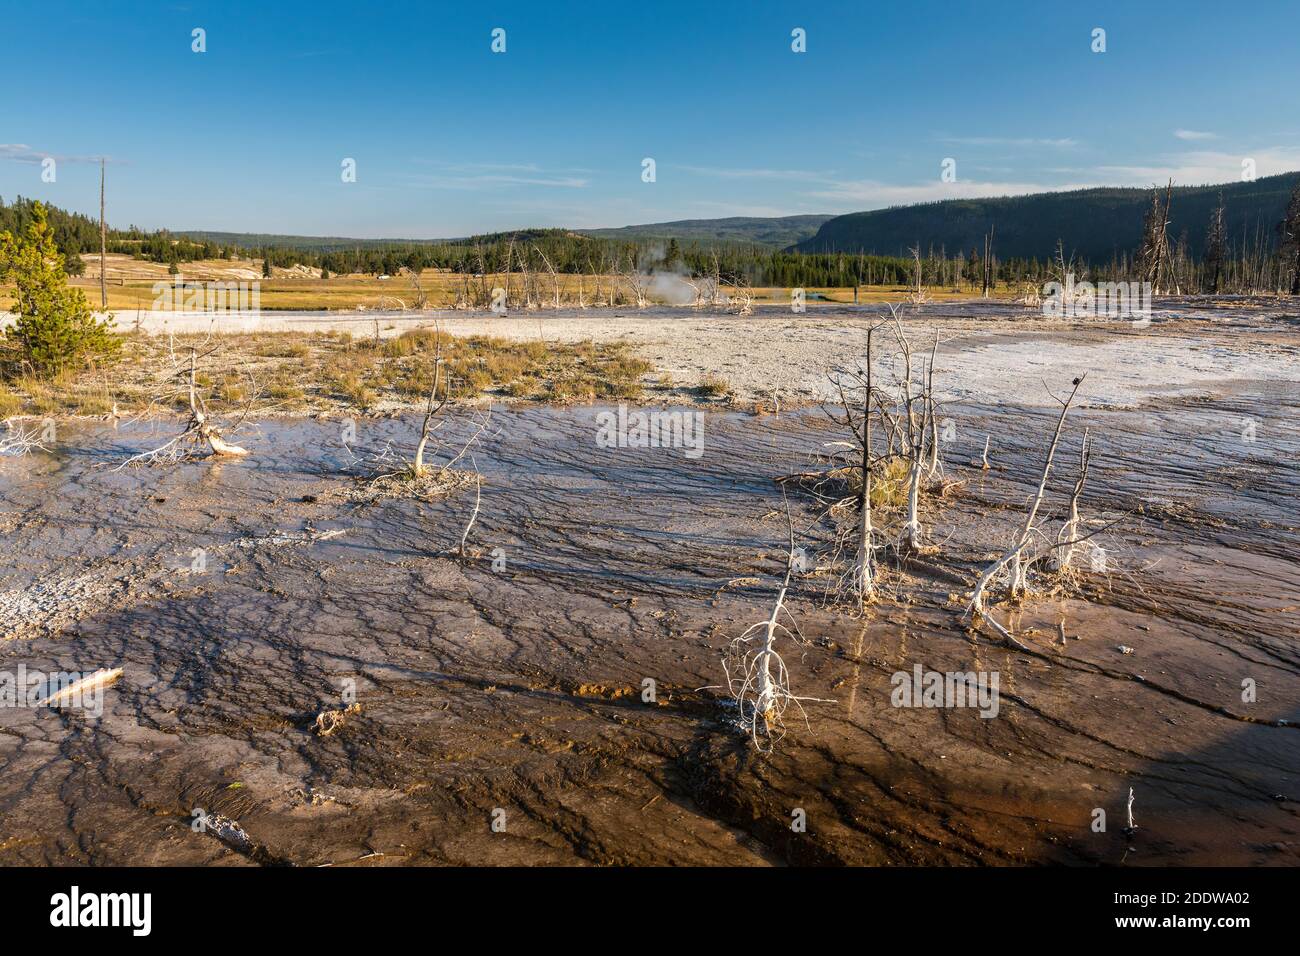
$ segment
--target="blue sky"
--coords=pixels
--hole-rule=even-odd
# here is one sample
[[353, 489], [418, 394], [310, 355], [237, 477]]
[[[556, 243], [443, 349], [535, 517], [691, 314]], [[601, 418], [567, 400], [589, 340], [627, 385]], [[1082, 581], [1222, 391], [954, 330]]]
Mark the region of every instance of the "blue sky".
[[[442, 237], [530, 225], [592, 227], [686, 218], [852, 211], [957, 196], [995, 195], [1099, 184], [1204, 183], [1239, 179], [1242, 158], [1253, 158], [1259, 176], [1300, 168], [1300, 1], [1242, 3], [862, 2], [427, 3], [335, 2], [112, 3], [2, 0], [0, 27], [0, 197], [29, 196], [88, 213], [98, 210], [98, 155], [109, 157], [109, 224], [363, 237]], [[56, 182], [41, 182], [41, 158], [55, 157]], [[491, 52], [491, 30], [506, 29], [506, 53]], [[357, 182], [341, 182], [342, 159], [356, 159]], [[191, 30], [206, 30], [207, 52], [192, 53]], [[795, 27], [806, 30], [807, 52], [790, 50]], [[1096, 27], [1106, 30], [1106, 53], [1090, 51]], [[956, 182], [941, 181], [943, 159], [956, 160]], [[641, 181], [645, 157], [656, 160], [656, 182]]]

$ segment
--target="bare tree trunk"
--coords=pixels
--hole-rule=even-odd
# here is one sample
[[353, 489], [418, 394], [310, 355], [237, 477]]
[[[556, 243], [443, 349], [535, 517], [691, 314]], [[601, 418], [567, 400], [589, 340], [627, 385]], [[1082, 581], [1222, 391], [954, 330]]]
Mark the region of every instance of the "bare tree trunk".
[[[918, 424], [914, 408], [915, 398], [912, 393], [912, 357], [911, 348], [904, 333], [895, 308], [890, 306], [895, 326], [895, 331], [904, 363], [904, 374], [902, 386], [903, 412], [905, 419], [905, 439], [910, 466], [907, 515], [904, 525], [900, 545], [905, 549], [919, 549], [922, 531], [919, 519], [919, 499], [923, 460], [923, 453], [927, 416], [924, 409]], [[923, 385], [922, 399], [924, 404], [927, 397]]]
[[860, 499], [860, 517], [858, 559], [856, 571], [856, 580], [860, 609], [874, 597], [874, 572], [872, 559], [873, 547], [873, 522], [871, 498], [872, 475], [871, 444], [872, 361], [873, 357], [872, 339], [874, 328], [869, 328], [867, 334], [866, 387], [863, 404], [862, 443], [862, 475]]
[[939, 453], [938, 449], [940, 437], [938, 432], [937, 411], [933, 388], [934, 368], [939, 340], [939, 334], [936, 326], [934, 344], [930, 360], [926, 388], [926, 408], [928, 412], [929, 426], [929, 459], [926, 471], [927, 480], [932, 480], [940, 473]]
[[1055, 550], [1055, 562], [1058, 570], [1068, 570], [1071, 566], [1075, 550], [1074, 542], [1077, 537], [1080, 522], [1079, 511], [1079, 501], [1088, 476], [1091, 454], [1091, 443], [1088, 430], [1085, 429], [1080, 454], [1080, 471], [1072, 492], [1069, 508], [1069, 515], [1058, 536], [1059, 547]]
[[1064, 402], [1045, 460], [1036, 494], [1030, 507], [1010, 559], [1009, 595], [1013, 597], [1021, 596], [1026, 588], [1023, 552], [1028, 545], [1038, 510], [1041, 505], [1055, 452], [1059, 442], [1065, 420], [1078, 389], [1086, 377], [1086, 373], [1074, 380], [1072, 392]]
[[1162, 282], [1165, 264], [1168, 257], [1168, 239], [1167, 235], [1169, 206], [1171, 200], [1172, 180], [1170, 180], [1167, 188], [1165, 201], [1162, 205], [1159, 189], [1153, 190], [1152, 205], [1145, 218], [1143, 228], [1143, 242], [1138, 257], [1140, 277], [1142, 281], [1150, 282], [1153, 292], [1158, 293], [1162, 290]]
[[481, 492], [482, 476], [478, 472], [475, 463], [476, 479], [476, 501], [469, 520], [462, 534], [459, 547], [459, 557], [462, 562], [466, 559], [467, 551], [467, 539], [475, 523], [481, 507]]
[[408, 268], [414, 292], [416, 296], [414, 306], [418, 310], [423, 310], [427, 303], [427, 297], [422, 287], [420, 275], [420, 270]]
[[991, 224], [989, 233], [984, 236], [984, 244], [983, 281], [982, 297], [988, 299], [993, 280], [992, 253], [996, 225]]
[[511, 286], [510, 287], [511, 271], [513, 267], [513, 253], [514, 239], [512, 235], [507, 248], [505, 279], [504, 289], [505, 295], [504, 306], [509, 309]]
[[479, 268], [480, 289], [479, 292], [479, 302], [480, 306], [484, 305], [490, 302], [490, 297], [488, 289], [488, 284], [485, 260], [480, 243], [476, 242], [475, 247]]
[[766, 734], [770, 735], [779, 721], [780, 697], [785, 692], [782, 682], [773, 678], [772, 669], [774, 663], [783, 671], [783, 667], [775, 648], [779, 619], [794, 570], [795, 553], [793, 525], [787, 501], [787, 518], [789, 526], [789, 547], [786, 573], [770, 617], [766, 623], [763, 647], [756, 662], [757, 680], [752, 727], [756, 728], [758, 718], [763, 720]]
[[106, 282], [106, 233], [105, 210], [105, 160], [101, 157], [101, 223], [100, 236], [101, 240], [100, 263], [101, 307], [105, 311], [107, 307]]
[[561, 297], [560, 288], [556, 272], [551, 262], [544, 252], [534, 243], [534, 248], [542, 260], [550, 275], [553, 287], [554, 307], [558, 312], [561, 306]]
[[438, 388], [441, 380], [442, 359], [441, 352], [440, 330], [435, 327], [435, 355], [433, 381], [427, 400], [426, 410], [412, 468], [413, 475], [418, 478], [425, 475], [424, 454], [430, 435], [431, 424], [435, 416], [447, 402], [450, 388], [445, 388], [442, 403], [436, 406]]
[[909, 476], [909, 484], [907, 514], [903, 542], [904, 548], [915, 549], [919, 548], [922, 535], [922, 530], [919, 518], [919, 499], [921, 480], [922, 464], [919, 453], [913, 455]]

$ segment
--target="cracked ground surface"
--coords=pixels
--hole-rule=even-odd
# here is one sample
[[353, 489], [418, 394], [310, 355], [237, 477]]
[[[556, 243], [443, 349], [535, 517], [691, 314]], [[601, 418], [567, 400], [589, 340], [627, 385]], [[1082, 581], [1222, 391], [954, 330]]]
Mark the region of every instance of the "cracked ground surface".
[[[1300, 521], [1296, 390], [1245, 382], [1210, 396], [1170, 396], [1125, 409], [1082, 406], [1072, 417], [1060, 460], [1072, 462], [1085, 424], [1097, 443], [1084, 517], [1124, 520], [1102, 538], [1109, 560], [1069, 594], [1043, 596], [1010, 613], [1026, 651], [961, 626], [960, 598], [1014, 526], [1036, 479], [1051, 408], [967, 403], [947, 407], [957, 432], [944, 454], [957, 487], [924, 513], [936, 552], [887, 570], [886, 596], [862, 618], [825, 608], [817, 576], [798, 579], [791, 603], [807, 646], [787, 650], [795, 692], [821, 698], [768, 757], [753, 752], [723, 704], [721, 658], [726, 642], [768, 613], [784, 560], [785, 516], [773, 477], [808, 467], [812, 451], [836, 436], [820, 413], [706, 413], [704, 454], [695, 460], [674, 449], [600, 449], [594, 408], [506, 410], [475, 453], [485, 484], [468, 562], [453, 554], [475, 500], [472, 488], [435, 501], [396, 498], [365, 504], [330, 495], [355, 466], [327, 420], [263, 420], [244, 460], [114, 472], [112, 467], [155, 436], [91, 425], [65, 428], [55, 452], [0, 462], [0, 670], [79, 671], [123, 667], [98, 716], [75, 710], [0, 707], [0, 864], [603, 864], [1295, 864], [1300, 861]], [[923, 668], [1000, 673], [1000, 714], [890, 706], [891, 674]], [[359, 421], [360, 450], [412, 444], [418, 419]], [[345, 708], [350, 687], [362, 708], [326, 737], [312, 729], [321, 711]], [[795, 497], [814, 554], [830, 549], [829, 533]], [[1072, 475], [1063, 463], [1048, 506], [1056, 521]], [[1121, 833], [1130, 786], [1138, 831]], [[990, 433], [992, 470], [972, 468]], [[793, 809], [807, 812], [807, 832], [791, 831]], [[1097, 807], [1109, 814], [1106, 833], [1091, 829]], [[1254, 442], [1240, 439], [1244, 417], [1255, 422]], [[642, 701], [645, 679], [655, 681], [656, 701]]]

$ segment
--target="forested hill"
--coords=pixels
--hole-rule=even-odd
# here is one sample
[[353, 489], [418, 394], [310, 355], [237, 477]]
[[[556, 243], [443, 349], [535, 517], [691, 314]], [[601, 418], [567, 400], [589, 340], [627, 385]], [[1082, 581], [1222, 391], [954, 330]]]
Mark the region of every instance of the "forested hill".
[[[714, 219], [698, 219], [594, 229], [571, 230], [577, 234], [626, 242], [643, 243], [674, 239], [684, 243], [732, 243], [757, 245], [780, 249], [809, 238], [832, 216], [827, 213], [779, 217], [733, 217]], [[174, 234], [194, 240], [251, 248], [272, 247], [327, 251], [353, 248], [372, 249], [399, 245], [463, 243], [478, 240], [486, 242], [510, 235], [520, 240], [556, 230], [513, 230], [513, 232], [466, 238], [416, 239], [356, 239], [341, 237], [316, 237], [193, 230], [181, 230]]]
[[[1093, 262], [1109, 261], [1115, 255], [1131, 253], [1139, 246], [1144, 215], [1151, 204], [1151, 189], [1098, 188], [1086, 190], [973, 200], [952, 200], [842, 215], [826, 221], [814, 236], [791, 246], [792, 251], [866, 253], [891, 256], [906, 255], [909, 248], [919, 243], [923, 255], [944, 248], [950, 254], [982, 248], [983, 236], [995, 225], [995, 252], [999, 257], [1047, 260], [1053, 256], [1059, 239], [1067, 252]], [[1300, 177], [1300, 171], [1243, 182], [1173, 189], [1169, 236], [1175, 243], [1186, 233], [1189, 252], [1199, 259], [1211, 213], [1221, 194], [1226, 208], [1227, 237], [1234, 248], [1259, 241], [1272, 245], [1289, 196]]]
[[322, 252], [351, 249], [378, 249], [396, 246], [433, 245], [462, 240], [440, 239], [359, 239], [355, 238], [254, 233], [186, 229], [174, 231], [173, 235], [199, 242], [207, 242], [246, 249], [274, 248], [307, 250]]
[[610, 228], [580, 230], [585, 234], [597, 237], [628, 241], [642, 241], [674, 239], [699, 243], [718, 242], [750, 243], [782, 248], [809, 238], [832, 216], [825, 214], [809, 214], [773, 218], [747, 217], [684, 220]]

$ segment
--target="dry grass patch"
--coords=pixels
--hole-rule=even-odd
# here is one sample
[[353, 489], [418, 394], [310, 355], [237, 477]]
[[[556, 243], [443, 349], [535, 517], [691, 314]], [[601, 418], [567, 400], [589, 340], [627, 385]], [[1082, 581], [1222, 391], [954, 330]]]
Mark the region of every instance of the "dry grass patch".
[[714, 375], [706, 375], [695, 390], [698, 395], [711, 398], [721, 398], [732, 394], [734, 390], [730, 383], [724, 378]]
[[454, 337], [422, 327], [388, 339], [354, 338], [347, 332], [310, 333], [292, 332], [157, 336], [135, 333], [124, 335], [121, 359], [111, 366], [70, 371], [50, 381], [21, 375], [4, 382], [0, 408], [11, 415], [109, 415], [115, 403], [123, 416], [143, 410], [164, 393], [166, 407], [186, 404], [176, 362], [193, 348], [208, 356], [196, 380], [214, 415], [266, 404], [282, 411], [392, 410], [424, 404], [431, 386], [435, 351], [445, 363], [439, 398], [468, 401], [495, 395], [524, 400], [575, 402], [638, 397], [652, 366], [630, 354], [626, 344], [520, 342], [489, 336]]

